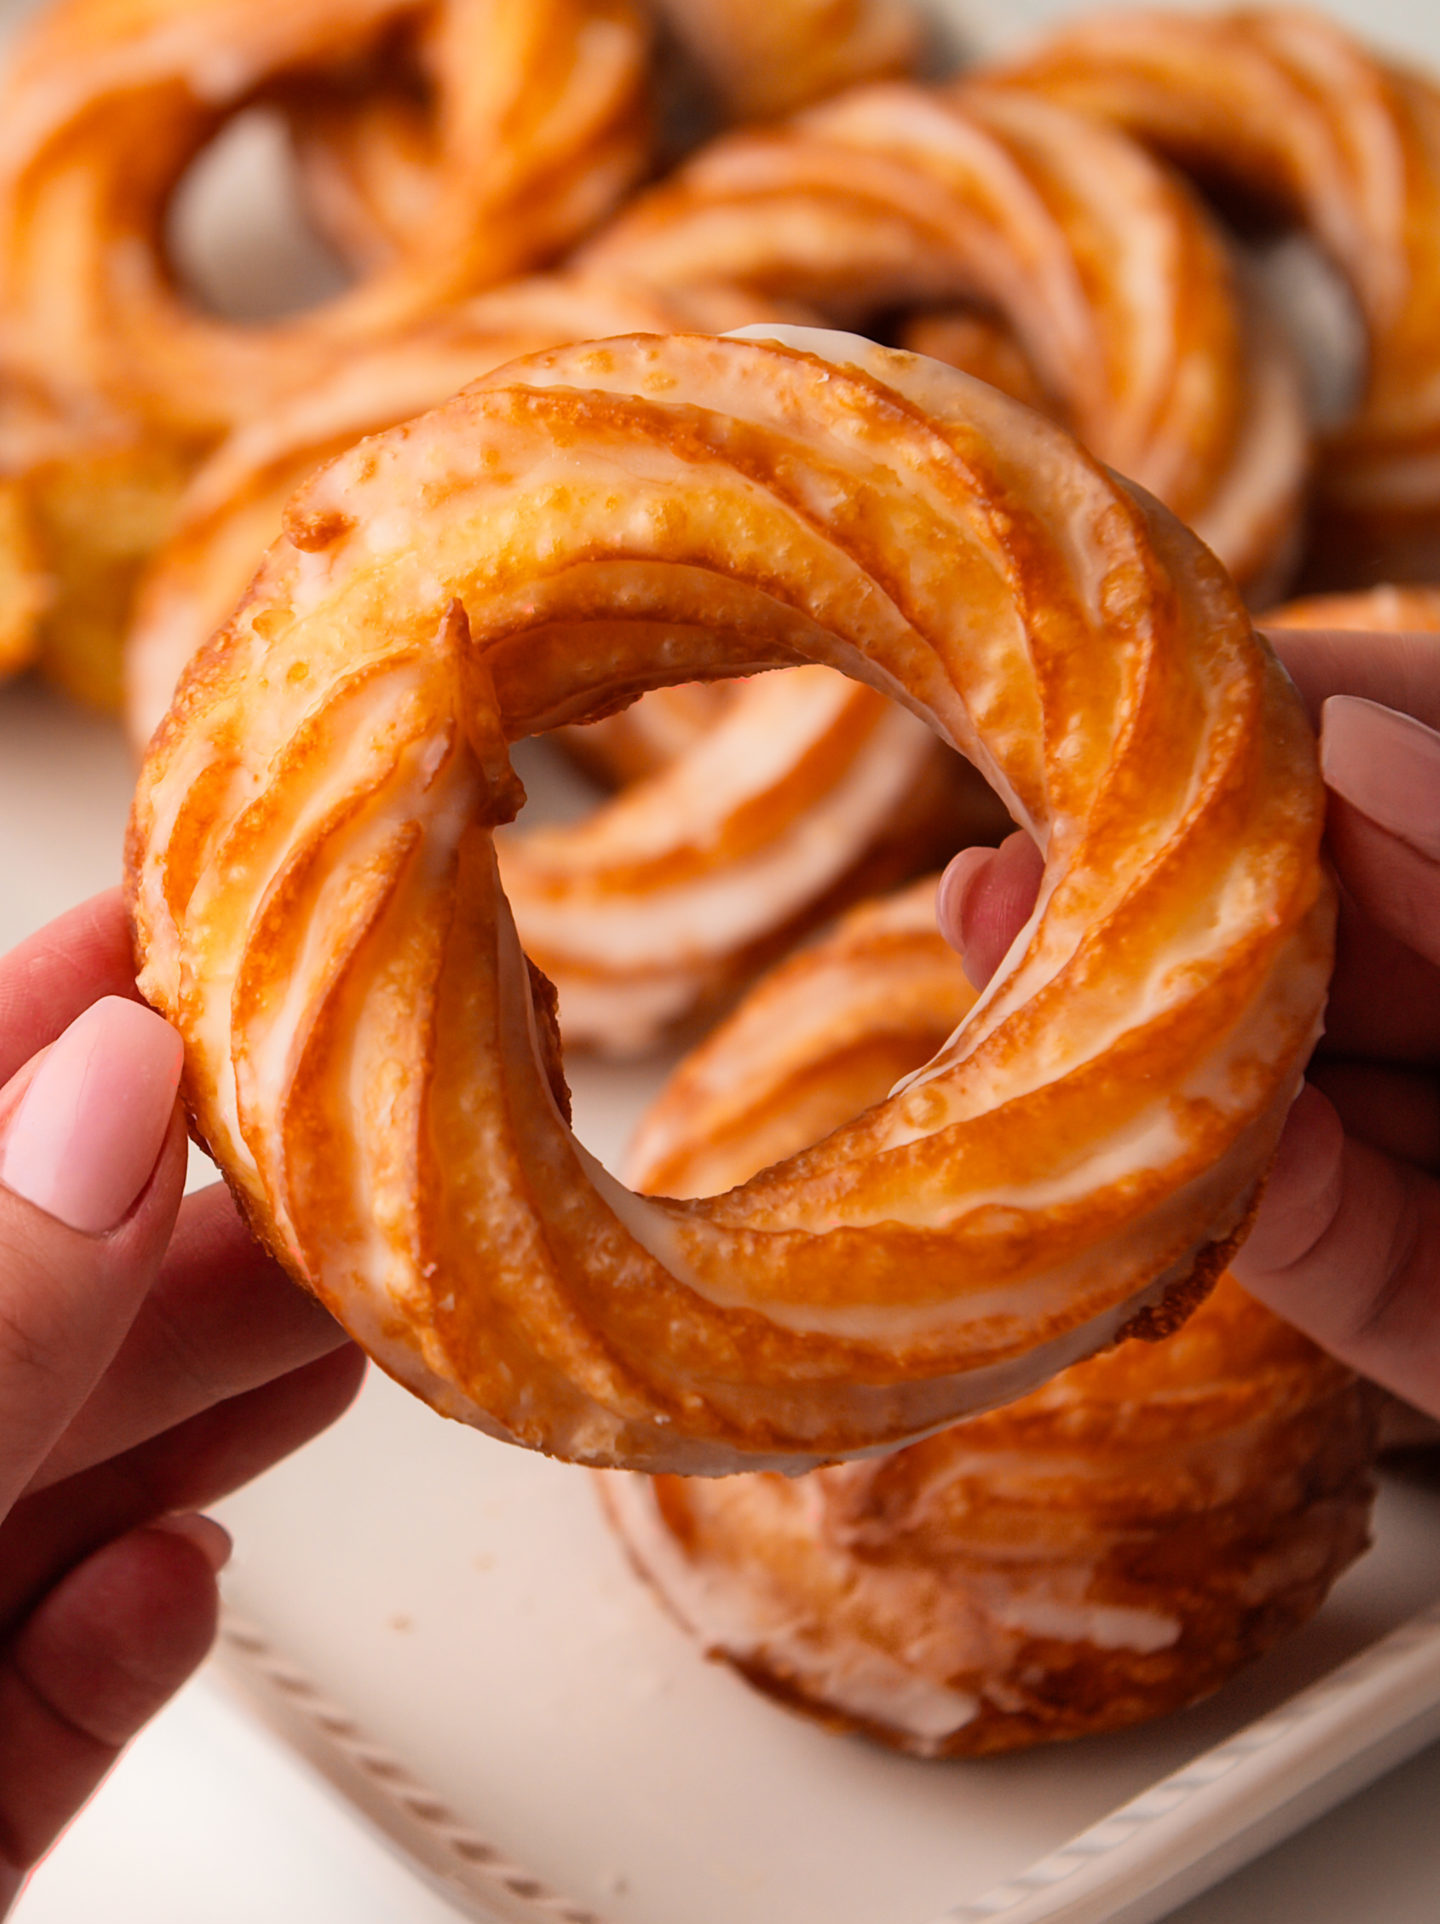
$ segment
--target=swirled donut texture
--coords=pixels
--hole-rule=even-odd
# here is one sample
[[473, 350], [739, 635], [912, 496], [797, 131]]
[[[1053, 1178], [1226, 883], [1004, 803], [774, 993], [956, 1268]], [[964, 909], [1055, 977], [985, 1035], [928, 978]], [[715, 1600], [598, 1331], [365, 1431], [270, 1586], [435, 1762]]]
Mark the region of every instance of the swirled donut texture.
[[[822, 667], [810, 666], [750, 682], [655, 691], [635, 706], [670, 695], [698, 721], [619, 795], [577, 823], [506, 835], [500, 847], [501, 874], [527, 951], [556, 985], [566, 1044], [631, 1053], [743, 981], [805, 927], [856, 896], [915, 872], [962, 844], [998, 835], [1004, 818], [987, 789], [923, 724], [876, 692]], [[576, 337], [722, 321], [755, 307], [744, 296], [636, 294], [552, 276], [483, 295], [424, 331], [345, 363], [332, 380], [231, 437], [195, 478], [175, 532], [149, 573], [125, 655], [134, 739], [143, 745], [164, 713], [185, 664], [234, 607], [265, 548], [279, 531], [285, 501], [324, 458], [449, 396], [468, 379], [525, 351]], [[637, 729], [635, 707], [612, 720]]]
[[842, 325], [959, 300], [995, 310], [1009, 326], [1059, 417], [1105, 462], [1149, 489], [1203, 537], [1238, 578], [1263, 594], [1280, 588], [1294, 543], [1308, 450], [1300, 392], [1288, 350], [1237, 287], [1234, 266], [1212, 222], [1184, 186], [1128, 139], [1033, 95], [980, 88], [945, 95], [896, 84], [857, 89], [773, 129], [722, 138], [624, 211], [578, 257], [594, 270], [671, 288], [718, 280], [805, 304]]
[[[345, 258], [366, 272], [402, 253], [434, 202], [447, 161], [443, 121], [428, 98], [457, 54], [455, 29], [445, 27], [446, 16], [466, 12], [451, 6], [413, 7], [415, 51], [410, 63], [389, 58], [355, 83], [310, 89], [288, 108], [307, 199], [321, 226]], [[774, 0], [760, 8], [740, 0], [654, 0], [653, 8], [692, 68], [700, 89], [727, 119], [765, 117], [789, 111], [853, 84], [911, 70], [922, 45], [918, 17], [902, 0]], [[635, 125], [616, 120], [591, 144], [577, 167], [575, 128], [587, 124], [587, 103], [561, 97], [547, 126], [555, 153], [537, 140], [527, 160], [523, 206], [518, 198], [500, 232], [523, 266], [594, 223], [634, 173]]]
[[0, 632], [0, 677], [35, 663], [48, 678], [80, 700], [109, 709], [118, 705], [120, 638], [137, 574], [174, 512], [188, 464], [169, 443], [154, 441], [134, 417], [62, 396], [0, 364]]
[[607, 193], [644, 162], [645, 33], [624, 0], [501, 0], [426, 9], [439, 48], [437, 137], [444, 159], [435, 191], [393, 258], [320, 307], [267, 325], [240, 325], [203, 312], [181, 292], [164, 247], [168, 201], [184, 170], [230, 115], [270, 86], [311, 84], [372, 54], [384, 34], [419, 13], [418, 0], [300, 0], [261, 7], [242, 0], [57, 0], [18, 38], [0, 90], [0, 301], [18, 360], [150, 422], [153, 429], [198, 447], [332, 369], [337, 357], [425, 319], [454, 300], [527, 267], [596, 212], [589, 188], [559, 222], [538, 205], [557, 167], [584, 174], [597, 142], [625, 149], [628, 167], [606, 162]]
[[[778, 1700], [923, 1756], [981, 1755], [1116, 1728], [1193, 1702], [1306, 1619], [1368, 1538], [1374, 1401], [1344, 1369], [1253, 1301], [1227, 1275], [1182, 1330], [1158, 1345], [1132, 1341], [1063, 1373], [1039, 1392], [881, 1460], [819, 1470], [798, 1481], [764, 1474], [713, 1481], [604, 1477], [600, 1494], [639, 1571], [704, 1647]], [[976, 997], [934, 923], [934, 881], [851, 914], [831, 937], [773, 971], [678, 1069], [643, 1123], [627, 1167], [637, 1188], [699, 1196], [745, 1180], [762, 1162], [795, 1152], [872, 1103], [939, 1046]]]
[[979, 1756], [1111, 1730], [1174, 1711], [1206, 1695], [1312, 1617], [1337, 1577], [1368, 1545], [1374, 1424], [1367, 1392], [1340, 1368], [1250, 1301], [1227, 1274], [1183, 1330], [1159, 1345], [1134, 1342], [1063, 1373], [1049, 1387], [882, 1460], [821, 1469], [799, 1480], [763, 1474], [718, 1480], [607, 1478], [602, 1498], [637, 1567], [684, 1626], [758, 1688], [789, 1706], [923, 1757]]
[[[1318, 858], [1322, 805], [1313, 742], [1295, 696], [1209, 553], [1148, 497], [1134, 495], [1050, 424], [954, 371], [857, 340], [805, 333], [780, 341], [639, 337], [555, 350], [498, 372], [434, 413], [343, 455], [299, 494], [242, 610], [194, 668], [146, 760], [132, 817], [128, 873], [144, 992], [183, 1032], [192, 1117], [266, 1240], [390, 1370], [442, 1409], [516, 1440], [592, 1463], [689, 1470], [801, 1465], [901, 1441], [1021, 1391], [1137, 1324], [1165, 1325], [1200, 1294], [1242, 1234], [1319, 1019], [1330, 962], [1334, 901]], [[506, 742], [609, 709], [649, 686], [808, 661], [841, 668], [911, 705], [981, 768], [1047, 858], [1038, 908], [990, 988], [947, 1047], [888, 1103], [721, 1199], [637, 1199], [588, 1159], [569, 1132], [545, 989], [526, 968], [497, 877], [493, 832], [520, 804]]]
[[141, 751], [164, 716], [187, 663], [231, 614], [266, 550], [280, 532], [285, 503], [320, 465], [360, 440], [439, 404], [485, 372], [532, 351], [569, 341], [637, 331], [732, 327], [755, 318], [753, 299], [720, 288], [665, 295], [557, 273], [510, 283], [452, 307], [424, 324], [343, 360], [328, 376], [231, 433], [197, 470], [176, 513], [174, 525], [141, 582], [125, 652], [126, 708], [131, 740]]
[[1313, 572], [1341, 586], [1395, 575], [1434, 579], [1440, 572], [1440, 91], [1428, 76], [1384, 61], [1320, 13], [1282, 5], [1211, 15], [1152, 10], [1111, 12], [1065, 26], [1002, 74], [1020, 88], [1102, 117], [1213, 181], [1219, 179], [1269, 208], [1281, 208], [1310, 234], [1350, 287], [1368, 339], [1358, 404], [1321, 449], [1317, 469], [1319, 520], [1313, 543]]

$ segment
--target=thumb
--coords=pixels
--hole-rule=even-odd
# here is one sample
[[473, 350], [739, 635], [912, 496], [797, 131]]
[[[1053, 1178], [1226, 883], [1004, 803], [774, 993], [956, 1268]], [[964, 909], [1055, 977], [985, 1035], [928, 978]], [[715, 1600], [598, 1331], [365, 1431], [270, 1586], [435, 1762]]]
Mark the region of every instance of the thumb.
[[0, 1515], [4, 1514], [108, 1366], [155, 1277], [178, 1211], [185, 1173], [185, 1141], [176, 1101], [182, 1054], [179, 1036], [153, 1011], [119, 996], [97, 1001], [0, 1091]]
[[1231, 1263], [1244, 1288], [1339, 1359], [1433, 1414], [1440, 1415], [1440, 1184], [1412, 1165], [1388, 1157], [1346, 1135], [1337, 1113], [1325, 1096], [1308, 1084], [1293, 1106], [1252, 1232]]

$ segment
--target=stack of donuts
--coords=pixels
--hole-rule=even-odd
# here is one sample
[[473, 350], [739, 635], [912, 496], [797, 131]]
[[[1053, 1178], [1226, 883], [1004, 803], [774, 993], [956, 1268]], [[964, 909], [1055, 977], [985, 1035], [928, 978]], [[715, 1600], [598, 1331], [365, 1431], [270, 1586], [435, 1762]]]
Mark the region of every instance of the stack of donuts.
[[[604, 1499], [641, 1572], [700, 1639], [772, 1695], [923, 1754], [977, 1753], [1117, 1726], [1193, 1700], [1310, 1615], [1366, 1539], [1374, 1422], [1366, 1389], [1245, 1297], [1227, 1275], [1322, 1019], [1335, 916], [1310, 728], [1250, 616], [1300, 588], [1328, 594], [1273, 619], [1440, 626], [1440, 330], [1440, 88], [1309, 11], [1135, 12], [1079, 20], [1011, 58], [939, 78], [919, 16], [889, 0], [49, 0], [18, 40], [0, 85], [0, 676], [29, 666], [123, 714], [142, 766], [126, 861], [143, 991], [186, 1037], [189, 1113], [261, 1238], [395, 1376], [448, 1416], [608, 1472]], [[174, 197], [196, 157], [252, 108], [279, 127], [297, 203], [349, 278], [321, 305], [258, 324], [209, 313], [172, 258]], [[1046, 859], [1035, 916], [980, 995], [935, 935], [930, 871], [1016, 823]], [[679, 1067], [641, 1130], [625, 1187], [570, 1132], [561, 1046], [641, 1053], [720, 1010], [722, 1026]], [[1259, 257], [1281, 230], [1317, 249], [1349, 303], [1352, 366], [1314, 370], [1305, 325]], [[526, 827], [511, 745], [546, 733], [597, 787], [583, 819]]]

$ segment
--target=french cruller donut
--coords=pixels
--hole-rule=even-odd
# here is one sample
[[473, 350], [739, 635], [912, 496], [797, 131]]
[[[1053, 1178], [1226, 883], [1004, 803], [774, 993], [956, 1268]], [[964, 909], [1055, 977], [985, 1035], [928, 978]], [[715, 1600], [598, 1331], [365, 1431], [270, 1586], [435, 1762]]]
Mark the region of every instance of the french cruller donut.
[[[346, 259], [364, 272], [404, 251], [441, 189], [447, 162], [444, 121], [445, 65], [456, 57], [453, 16], [497, 23], [502, 33], [524, 22], [525, 11], [494, 0], [478, 7], [435, 4], [410, 8], [408, 47], [386, 48], [386, 59], [290, 99], [288, 110], [306, 198], [321, 227]], [[655, 0], [645, 9], [666, 26], [710, 101], [728, 119], [765, 117], [793, 110], [852, 84], [912, 70], [923, 43], [918, 17], [904, 0], [748, 0]], [[623, 139], [606, 168], [602, 149], [578, 170], [565, 146], [571, 132], [561, 115], [553, 181], [545, 177], [543, 147], [532, 163], [523, 212], [533, 217], [527, 225], [512, 221], [506, 239], [519, 250], [517, 266], [541, 259], [547, 238], [555, 243], [581, 231], [615, 194], [614, 164], [630, 172]]]
[[703, 149], [672, 177], [632, 202], [578, 253], [589, 270], [671, 289], [720, 280], [772, 299], [799, 301], [841, 326], [888, 321], [959, 302], [990, 312], [989, 330], [968, 326], [957, 360], [983, 349], [982, 371], [995, 364], [993, 317], [1003, 320], [1053, 410], [1098, 457], [1153, 492], [1212, 547], [1237, 579], [1262, 601], [1282, 587], [1294, 551], [1309, 449], [1302, 399], [1290, 351], [1245, 289], [1217, 228], [1182, 182], [1124, 136], [1034, 95], [981, 88], [944, 93], [896, 83], [856, 89], [776, 127], [727, 135]]
[[[978, 1755], [1116, 1728], [1193, 1702], [1306, 1619], [1367, 1540], [1375, 1397], [1346, 1370], [1243, 1293], [1228, 1274], [1182, 1329], [1159, 1344], [1131, 1341], [1062, 1373], [1039, 1391], [885, 1458], [818, 1470], [799, 1480], [764, 1474], [710, 1480], [605, 1475], [601, 1496], [638, 1569], [707, 1649], [778, 1700], [924, 1756]], [[851, 913], [830, 937], [775, 969], [677, 1070], [640, 1128], [627, 1173], [639, 1190], [712, 1195], [846, 1122], [934, 1052], [977, 999], [934, 921], [934, 880]]]
[[569, 207], [574, 175], [589, 176], [596, 149], [625, 145], [627, 168], [603, 174], [616, 193], [643, 163], [646, 33], [625, 0], [497, 0], [424, 9], [444, 53], [437, 63], [442, 186], [395, 258], [318, 307], [259, 326], [209, 315], [182, 293], [165, 244], [165, 213], [184, 170], [228, 118], [271, 88], [317, 81], [368, 56], [384, 34], [420, 11], [418, 0], [303, 0], [260, 8], [246, 0], [60, 0], [39, 13], [11, 52], [0, 97], [0, 299], [18, 360], [123, 407], [179, 438], [204, 443], [333, 368], [336, 357], [432, 314], [456, 298], [513, 275], [584, 225], [566, 225], [558, 238], [540, 200], [561, 175], [560, 198]]
[[[565, 730], [592, 765], [608, 760], [627, 790], [574, 825], [507, 834], [500, 847], [502, 874], [528, 952], [556, 984], [566, 1045], [631, 1052], [735, 985], [835, 907], [1002, 830], [1004, 814], [982, 781], [924, 725], [871, 688], [817, 665], [752, 680], [657, 690], [595, 729]], [[230, 613], [280, 525], [285, 501], [324, 458], [449, 396], [471, 378], [526, 351], [589, 335], [722, 325], [755, 311], [755, 300], [720, 290], [646, 294], [550, 275], [480, 295], [425, 329], [345, 362], [331, 379], [231, 436], [201, 470], [143, 587], [125, 655], [133, 739], [141, 747], [165, 712], [184, 665]], [[698, 926], [693, 913], [701, 888], [730, 904]], [[744, 874], [748, 890], [735, 900], [734, 874]]]
[[[219, 437], [332, 372], [337, 362], [558, 251], [601, 216], [647, 161], [647, 31], [625, 0], [460, 0], [421, 7], [418, 0], [52, 0], [14, 38], [0, 82], [0, 476], [33, 551], [39, 592], [10, 616], [18, 635], [0, 658], [0, 673], [29, 655], [71, 692], [109, 707], [120, 704], [120, 642], [136, 574], [163, 536], [192, 469]], [[234, 115], [278, 90], [313, 89], [376, 58], [386, 35], [423, 12], [437, 54], [433, 193], [393, 254], [328, 302], [270, 323], [239, 323], [208, 312], [186, 292], [168, 243], [168, 213], [188, 166]], [[14, 386], [46, 395], [47, 425], [39, 444], [8, 394]]]
[[[1204, 1293], [1243, 1234], [1320, 1017], [1331, 958], [1333, 895], [1318, 858], [1323, 792], [1300, 703], [1210, 553], [1156, 503], [1103, 470], [1060, 429], [957, 371], [855, 339], [803, 332], [780, 341], [639, 336], [552, 350], [489, 376], [440, 409], [342, 455], [301, 491], [240, 612], [193, 666], [140, 774], [127, 860], [142, 991], [185, 1036], [190, 1114], [265, 1241], [392, 1373], [442, 1410], [510, 1439], [593, 1464], [689, 1471], [795, 1467], [899, 1443], [1019, 1394], [1125, 1333], [1171, 1328]], [[569, 1130], [548, 987], [525, 963], [497, 875], [494, 832], [522, 803], [507, 743], [615, 707], [649, 686], [806, 663], [836, 666], [905, 702], [979, 766], [1046, 855], [1040, 901], [998, 975], [945, 1048], [886, 1103], [720, 1199], [637, 1198], [587, 1156]], [[696, 930], [731, 916], [755, 886], [742, 861], [690, 905]]]
[[1430, 77], [1379, 59], [1337, 23], [1305, 8], [1277, 6], [1214, 14], [1152, 9], [1110, 11], [1064, 26], [994, 78], [1109, 120], [1202, 176], [1301, 225], [1349, 286], [1366, 336], [1357, 403], [1319, 449], [1313, 572], [1338, 586], [1398, 577], [1440, 578], [1440, 89]]

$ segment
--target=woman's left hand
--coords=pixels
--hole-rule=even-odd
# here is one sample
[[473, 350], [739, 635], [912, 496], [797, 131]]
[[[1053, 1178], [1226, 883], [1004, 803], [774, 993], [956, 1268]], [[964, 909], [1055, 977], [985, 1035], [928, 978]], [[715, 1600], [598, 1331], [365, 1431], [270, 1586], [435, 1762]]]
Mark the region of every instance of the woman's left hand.
[[118, 893], [84, 904], [0, 961], [0, 1911], [127, 1742], [199, 1664], [215, 1633], [218, 1572], [230, 1548], [223, 1529], [194, 1512], [254, 1476], [335, 1419], [355, 1395], [364, 1363], [328, 1315], [253, 1244], [223, 1188], [182, 1199], [187, 1145], [177, 1099], [180, 1039], [135, 997], [128, 935]]

